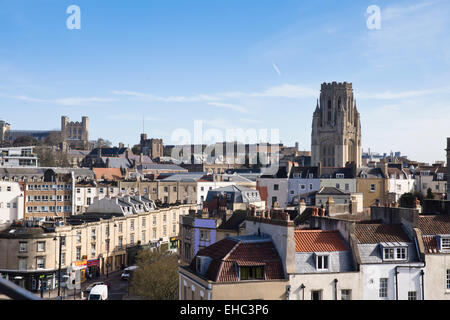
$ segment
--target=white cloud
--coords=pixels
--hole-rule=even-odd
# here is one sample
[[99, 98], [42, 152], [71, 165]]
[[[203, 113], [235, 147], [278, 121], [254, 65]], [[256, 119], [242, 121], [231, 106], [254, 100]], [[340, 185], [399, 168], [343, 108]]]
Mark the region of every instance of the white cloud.
[[86, 97], [73, 97], [54, 99], [45, 99], [32, 97], [21, 95], [10, 95], [0, 94], [0, 97], [4, 97], [4, 98], [17, 100], [29, 102], [44, 103], [60, 105], [65, 106], [71, 106], [84, 105], [92, 103], [97, 103], [112, 102], [117, 100], [110, 98]]
[[211, 106], [222, 107], [232, 109], [239, 112], [243, 113], [247, 113], [247, 110], [243, 107], [238, 105], [226, 103], [216, 102], [208, 102], [207, 104]]

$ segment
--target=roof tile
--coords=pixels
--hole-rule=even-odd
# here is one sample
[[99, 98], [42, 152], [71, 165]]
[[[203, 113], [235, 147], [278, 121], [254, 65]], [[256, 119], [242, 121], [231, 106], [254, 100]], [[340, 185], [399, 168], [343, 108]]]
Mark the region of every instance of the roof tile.
[[344, 242], [341, 236], [337, 230], [330, 231], [318, 230], [295, 230], [294, 235], [296, 247], [296, 252], [324, 252], [341, 251], [345, 251], [349, 249]]

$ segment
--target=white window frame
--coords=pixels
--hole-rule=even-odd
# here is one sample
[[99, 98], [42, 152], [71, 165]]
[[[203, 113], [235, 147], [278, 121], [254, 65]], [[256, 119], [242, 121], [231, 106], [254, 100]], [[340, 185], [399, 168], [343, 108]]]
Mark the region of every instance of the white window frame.
[[[329, 269], [329, 255], [327, 254], [316, 254], [316, 270], [319, 271], [328, 271]], [[325, 263], [326, 261], [326, 267], [324, 267]], [[319, 264], [320, 261], [320, 266]]]
[[[448, 252], [446, 251], [450, 251], [450, 237], [441, 237], [441, 251]], [[444, 244], [445, 242], [445, 246]]]
[[379, 285], [379, 297], [382, 298], [388, 298], [388, 294], [389, 278], [380, 278]]

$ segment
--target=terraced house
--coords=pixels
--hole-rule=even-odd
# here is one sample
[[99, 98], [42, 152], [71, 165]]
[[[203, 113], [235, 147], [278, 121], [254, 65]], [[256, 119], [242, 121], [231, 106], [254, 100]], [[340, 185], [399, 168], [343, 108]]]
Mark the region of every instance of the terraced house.
[[[130, 264], [135, 254], [137, 244], [148, 248], [159, 247], [163, 250], [177, 251], [178, 235], [178, 227], [180, 216], [187, 214], [192, 207], [188, 205], [171, 206], [167, 208], [156, 207], [153, 201], [142, 197], [129, 197], [121, 199], [110, 199], [111, 204], [118, 204], [109, 206], [110, 210], [95, 210], [83, 215], [76, 215], [55, 221], [21, 221], [8, 226], [0, 232], [0, 275], [14, 281], [28, 290], [37, 291], [43, 286], [52, 289], [56, 288], [58, 279], [58, 266], [61, 259], [62, 273], [69, 276], [69, 283], [74, 279], [85, 280], [88, 274], [94, 275], [98, 273], [106, 274], [119, 269], [125, 264]], [[59, 242], [62, 242], [61, 258], [59, 256]], [[108, 200], [105, 198], [97, 203]]]

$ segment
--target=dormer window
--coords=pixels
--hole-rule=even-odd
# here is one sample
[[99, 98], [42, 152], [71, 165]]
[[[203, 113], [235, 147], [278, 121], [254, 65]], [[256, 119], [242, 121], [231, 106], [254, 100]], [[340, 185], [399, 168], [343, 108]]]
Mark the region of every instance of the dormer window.
[[239, 269], [240, 276], [240, 280], [263, 280], [265, 279], [264, 274], [264, 266], [240, 266]]
[[406, 260], [407, 258], [407, 247], [383, 247], [383, 260]]
[[338, 178], [344, 178], [344, 174], [342, 173], [338, 173], [336, 174], [336, 178], [340, 179]]
[[316, 269], [319, 271], [323, 271], [328, 270], [329, 260], [329, 256], [327, 255], [320, 254], [316, 254]]
[[450, 251], [450, 237], [441, 237], [441, 251]]

